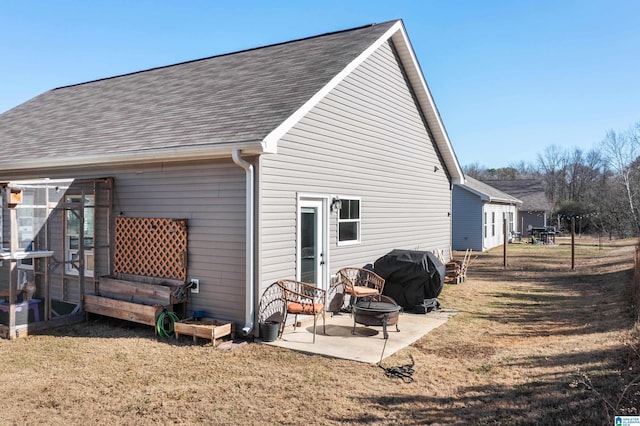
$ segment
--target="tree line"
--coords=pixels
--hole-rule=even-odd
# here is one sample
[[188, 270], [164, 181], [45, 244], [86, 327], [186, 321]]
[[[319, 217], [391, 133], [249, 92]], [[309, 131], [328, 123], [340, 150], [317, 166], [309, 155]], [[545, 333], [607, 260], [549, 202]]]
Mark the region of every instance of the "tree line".
[[599, 147], [587, 151], [577, 148], [565, 148], [555, 145], [548, 146], [543, 152], [538, 154], [535, 162], [522, 162], [506, 167], [494, 169], [482, 167], [476, 163], [463, 167], [465, 174], [480, 180], [497, 179], [505, 180], [514, 179], [540, 179], [543, 183], [546, 196], [552, 211], [548, 225], [554, 225], [562, 229], [569, 229], [570, 218], [575, 218], [576, 232], [590, 233], [620, 238], [640, 235], [640, 120], [624, 131], [609, 130]]

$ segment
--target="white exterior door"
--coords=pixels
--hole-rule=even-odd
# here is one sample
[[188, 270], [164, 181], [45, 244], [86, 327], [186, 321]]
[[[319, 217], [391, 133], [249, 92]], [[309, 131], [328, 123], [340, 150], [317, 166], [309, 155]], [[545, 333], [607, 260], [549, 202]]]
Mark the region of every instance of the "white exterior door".
[[326, 209], [327, 204], [326, 199], [320, 198], [300, 198], [298, 204], [297, 249], [297, 280], [314, 284], [325, 290], [328, 286], [328, 276], [327, 272], [328, 266], [328, 229]]

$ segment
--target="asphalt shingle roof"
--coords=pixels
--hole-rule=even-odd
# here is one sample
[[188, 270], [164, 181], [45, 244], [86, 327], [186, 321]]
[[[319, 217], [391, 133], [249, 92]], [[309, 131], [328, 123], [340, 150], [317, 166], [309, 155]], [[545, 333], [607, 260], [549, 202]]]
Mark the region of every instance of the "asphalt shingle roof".
[[551, 211], [550, 205], [546, 197], [542, 180], [538, 179], [512, 179], [508, 180], [484, 180], [485, 183], [501, 190], [521, 200], [524, 203], [519, 208], [520, 210], [533, 211]]
[[94, 155], [232, 143], [262, 140], [398, 21], [384, 23], [223, 55], [143, 71], [50, 90], [0, 115], [0, 145], [2, 149], [2, 161], [19, 161], [36, 154], [43, 157], [62, 158], [86, 154]]
[[464, 186], [477, 192], [483, 194], [489, 198], [493, 201], [504, 202], [515, 204], [519, 204], [520, 200], [517, 198], [483, 182], [473, 178], [467, 175], [465, 178], [466, 181]]

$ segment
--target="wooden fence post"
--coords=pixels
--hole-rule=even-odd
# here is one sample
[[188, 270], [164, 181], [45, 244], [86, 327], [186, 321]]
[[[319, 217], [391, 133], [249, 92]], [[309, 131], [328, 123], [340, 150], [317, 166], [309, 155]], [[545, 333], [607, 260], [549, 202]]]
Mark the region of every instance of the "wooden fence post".
[[503, 266], [506, 270], [507, 266], [507, 246], [508, 242], [507, 233], [507, 220], [505, 217], [503, 220], [503, 239], [504, 237], [503, 246]]

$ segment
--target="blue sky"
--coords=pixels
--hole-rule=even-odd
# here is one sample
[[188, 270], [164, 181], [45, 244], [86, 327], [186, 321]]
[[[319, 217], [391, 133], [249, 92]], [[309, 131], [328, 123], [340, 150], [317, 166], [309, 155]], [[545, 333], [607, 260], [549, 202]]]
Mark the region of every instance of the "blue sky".
[[0, 7], [0, 113], [46, 91], [57, 87], [180, 62], [398, 18], [402, 19], [461, 165], [476, 164], [491, 168], [533, 161], [550, 145], [589, 150], [597, 147], [609, 129], [624, 131], [640, 119], [640, 0], [574, 1], [521, 0], [503, 1], [408, 0], [380, 1], [223, 1], [79, 0], [35, 1], [1, 1]]

